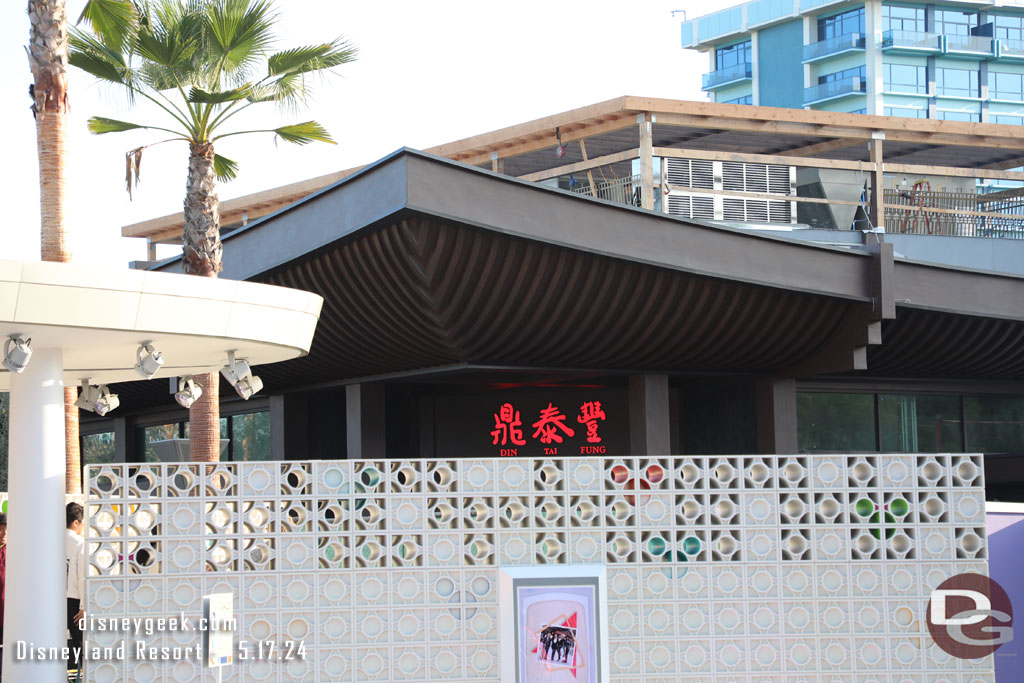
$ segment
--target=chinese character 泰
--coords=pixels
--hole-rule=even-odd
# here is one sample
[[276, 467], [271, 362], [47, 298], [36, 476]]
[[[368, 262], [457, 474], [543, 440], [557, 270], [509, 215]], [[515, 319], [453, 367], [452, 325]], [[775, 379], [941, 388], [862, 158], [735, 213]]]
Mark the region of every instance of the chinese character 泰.
[[548, 407], [540, 411], [540, 419], [531, 425], [536, 429], [532, 436], [535, 438], [540, 437], [541, 443], [548, 444], [553, 442], [562, 443], [564, 438], [556, 432], [556, 427], [570, 437], [574, 436], [575, 432], [569, 427], [565, 425], [566, 416], [561, 414], [558, 408], [549, 403]]
[[580, 409], [581, 413], [577, 418], [578, 422], [586, 424], [587, 432], [587, 441], [590, 443], [600, 443], [601, 439], [598, 433], [598, 426], [597, 419], [606, 420], [605, 412], [602, 410], [600, 402], [595, 401], [593, 402], [584, 402]]
[[520, 412], [515, 410], [509, 402], [500, 406], [499, 413], [494, 414], [495, 422], [495, 428], [491, 433], [493, 437], [493, 445], [500, 445], [505, 445], [509, 441], [515, 445], [526, 445], [521, 426]]

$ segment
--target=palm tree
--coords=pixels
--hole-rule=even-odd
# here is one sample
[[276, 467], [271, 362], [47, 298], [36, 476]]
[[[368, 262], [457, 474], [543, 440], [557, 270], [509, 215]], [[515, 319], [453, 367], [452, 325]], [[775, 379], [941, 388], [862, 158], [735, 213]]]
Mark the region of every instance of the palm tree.
[[[71, 258], [70, 244], [64, 220], [67, 111], [68, 105], [67, 87], [68, 33], [64, 0], [29, 0], [30, 37], [27, 51], [33, 79], [30, 92], [33, 101], [32, 108], [36, 123], [40, 189], [41, 257], [44, 261], [69, 262]], [[81, 476], [77, 398], [77, 390], [72, 387], [64, 389], [66, 466], [66, 492], [81, 493]]]
[[[226, 130], [235, 115], [256, 104], [271, 103], [290, 108], [304, 103], [313, 76], [354, 60], [356, 49], [342, 39], [265, 54], [274, 42], [275, 10], [270, 0], [145, 0], [132, 3], [128, 14], [107, 13], [84, 16], [93, 28], [92, 33], [72, 29], [70, 63], [97, 78], [122, 87], [130, 104], [142, 98], [162, 111], [163, 122], [142, 124], [95, 116], [87, 122], [91, 133], [102, 134], [141, 129], [164, 132], [171, 137], [151, 144], [178, 141], [189, 145], [189, 159], [184, 210], [183, 266], [184, 272], [214, 278], [221, 268], [220, 224], [216, 180], [228, 181], [237, 175], [237, 163], [214, 152], [215, 143], [226, 137], [252, 133], [272, 133], [286, 141], [301, 145], [314, 141], [334, 143], [327, 131], [314, 120], [262, 130]], [[219, 379], [215, 373], [196, 377], [203, 395], [190, 409], [191, 459], [198, 461], [219, 460]], [[130, 193], [139, 179], [141, 157], [148, 144], [126, 153], [126, 187]]]

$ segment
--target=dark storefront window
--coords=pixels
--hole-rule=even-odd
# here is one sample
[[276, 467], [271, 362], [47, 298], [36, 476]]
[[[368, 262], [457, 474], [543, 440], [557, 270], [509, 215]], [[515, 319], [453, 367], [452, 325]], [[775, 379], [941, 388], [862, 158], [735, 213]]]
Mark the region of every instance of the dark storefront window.
[[962, 452], [963, 436], [960, 398], [955, 396], [921, 395], [879, 395], [879, 417], [882, 452]]
[[81, 437], [81, 466], [104, 464], [114, 462], [115, 444], [114, 432], [104, 432], [102, 433], [85, 435]]
[[248, 461], [271, 460], [270, 445], [270, 412], [259, 412], [231, 417], [232, 461]]
[[892, 394], [812, 392], [797, 392], [798, 447], [802, 451], [877, 451], [881, 447], [882, 452], [965, 452], [979, 452], [988, 455], [1024, 455], [1024, 396], [969, 396], [933, 394]]
[[1024, 450], [1024, 397], [967, 397], [965, 405], [968, 451], [973, 452], [981, 452], [994, 455], [1000, 454], [1021, 454]]
[[[270, 460], [269, 412], [263, 412], [240, 414], [220, 418], [220, 438], [229, 440], [229, 445], [226, 451], [222, 453], [222, 459], [229, 461], [252, 460]], [[140, 433], [143, 456], [142, 460], [146, 462], [163, 462], [153, 447], [154, 442], [189, 438], [189, 422], [178, 422], [147, 426], [140, 428]]]
[[813, 451], [877, 451], [875, 431], [875, 415], [874, 396], [870, 394], [852, 394], [799, 392], [797, 396], [797, 412], [798, 446], [800, 450]]

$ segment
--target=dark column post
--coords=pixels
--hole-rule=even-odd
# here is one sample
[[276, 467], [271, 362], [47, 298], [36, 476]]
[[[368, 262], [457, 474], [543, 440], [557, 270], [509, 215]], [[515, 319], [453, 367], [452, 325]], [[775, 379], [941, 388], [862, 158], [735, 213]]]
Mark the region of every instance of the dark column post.
[[797, 452], [796, 387], [795, 379], [762, 378], [757, 381], [756, 391], [757, 413], [758, 448], [761, 454], [789, 454]]
[[630, 445], [631, 453], [635, 455], [666, 455], [670, 453], [670, 421], [668, 379], [666, 375], [645, 375], [631, 376], [629, 383]]
[[309, 446], [308, 402], [305, 396], [292, 394], [272, 396], [270, 398], [271, 455], [273, 460], [298, 460], [310, 457]]
[[383, 384], [353, 384], [346, 387], [347, 447], [347, 457], [351, 459], [382, 459], [386, 457], [385, 442], [385, 393]]
[[113, 419], [114, 433], [114, 461], [119, 463], [135, 461], [136, 444], [134, 430], [134, 418], [122, 416], [118, 416]]

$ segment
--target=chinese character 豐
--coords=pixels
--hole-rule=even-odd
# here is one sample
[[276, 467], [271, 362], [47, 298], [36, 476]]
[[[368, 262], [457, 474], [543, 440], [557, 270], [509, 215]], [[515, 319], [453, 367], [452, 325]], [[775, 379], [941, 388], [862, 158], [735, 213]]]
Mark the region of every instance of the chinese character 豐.
[[560, 430], [570, 437], [574, 436], [575, 432], [569, 427], [565, 425], [566, 416], [561, 414], [558, 408], [549, 403], [548, 407], [540, 411], [540, 419], [531, 425], [536, 429], [532, 436], [535, 438], [539, 437], [541, 442], [545, 444], [549, 444], [553, 442], [562, 443], [564, 438], [556, 432], [556, 428]]
[[587, 441], [590, 443], [600, 443], [601, 439], [598, 433], [598, 426], [597, 419], [605, 420], [606, 416], [601, 406], [600, 402], [595, 401], [593, 402], [584, 402], [580, 409], [581, 414], [577, 417], [578, 423], [586, 423], [587, 433]]
[[493, 439], [493, 445], [499, 445], [506, 445], [508, 441], [515, 445], [526, 445], [521, 426], [520, 412], [515, 410], [511, 403], [505, 403], [500, 407], [499, 412], [494, 414], [495, 422], [495, 429], [491, 432]]

